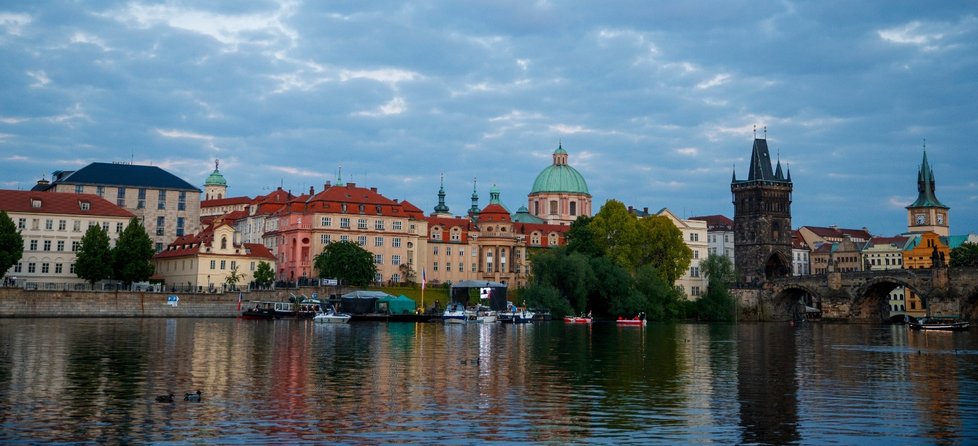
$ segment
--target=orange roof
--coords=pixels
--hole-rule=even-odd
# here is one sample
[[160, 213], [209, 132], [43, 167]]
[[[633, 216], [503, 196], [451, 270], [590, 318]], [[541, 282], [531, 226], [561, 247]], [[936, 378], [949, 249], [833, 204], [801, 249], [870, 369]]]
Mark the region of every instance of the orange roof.
[[[133, 218], [134, 214], [94, 194], [9, 190], [0, 190], [0, 209], [7, 212], [53, 214], [88, 216], [108, 216]], [[83, 203], [87, 203], [88, 209], [83, 209]]]

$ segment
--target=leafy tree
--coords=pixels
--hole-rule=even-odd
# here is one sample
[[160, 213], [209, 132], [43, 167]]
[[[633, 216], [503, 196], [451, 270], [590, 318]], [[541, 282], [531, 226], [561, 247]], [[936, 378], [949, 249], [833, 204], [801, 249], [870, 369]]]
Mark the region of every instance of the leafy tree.
[[702, 320], [723, 321], [734, 320], [736, 304], [729, 291], [728, 284], [734, 280], [735, 275], [733, 266], [728, 257], [712, 254], [700, 264], [708, 280], [707, 292], [697, 300], [693, 306], [698, 318]]
[[414, 284], [415, 272], [409, 263], [403, 263], [398, 266], [402, 278], [402, 282], [410, 285]]
[[146, 233], [142, 224], [134, 216], [120, 235], [112, 252], [114, 272], [114, 277], [127, 283], [144, 281], [150, 278], [154, 272], [154, 267], [150, 261], [154, 254], [153, 242]]
[[237, 283], [243, 278], [243, 274], [238, 272], [237, 264], [234, 264], [230, 269], [228, 276], [227, 275], [224, 282], [228, 285], [228, 289], [233, 291], [236, 290]]
[[319, 273], [319, 278], [334, 278], [338, 280], [339, 285], [367, 286], [375, 278], [376, 268], [372, 254], [355, 243], [350, 241], [340, 241], [327, 244], [324, 248], [323, 252], [315, 257], [314, 264]]
[[259, 287], [263, 286], [267, 286], [271, 284], [274, 279], [274, 272], [271, 266], [268, 262], [264, 261], [260, 261], [257, 266], [253, 276], [256, 283]]
[[588, 216], [581, 216], [572, 222], [566, 235], [567, 243], [567, 250], [572, 253], [579, 253], [589, 257], [599, 257], [603, 254], [595, 239], [596, 235], [591, 225], [593, 218]]
[[952, 267], [978, 267], [978, 244], [970, 242], [966, 242], [958, 247], [953, 249], [950, 254], [950, 261], [949, 265]]
[[0, 277], [3, 277], [8, 270], [21, 259], [23, 252], [23, 239], [13, 220], [4, 211], [0, 211]]
[[681, 292], [664, 278], [662, 274], [649, 264], [639, 268], [635, 275], [635, 287], [638, 292], [645, 296], [648, 302], [645, 310], [647, 318], [655, 320], [673, 319], [683, 317], [683, 296]]
[[734, 267], [729, 258], [725, 256], [714, 254], [710, 254], [700, 265], [702, 272], [707, 278], [712, 287], [712, 283], [723, 284], [728, 284], [733, 282], [735, 278]]
[[531, 283], [528, 287], [523, 290], [523, 298], [529, 308], [544, 308], [549, 309], [553, 318], [562, 318], [567, 315], [576, 314], [567, 301], [556, 288], [548, 284]]
[[98, 225], [91, 225], [81, 239], [79, 249], [76, 254], [75, 271], [77, 276], [86, 280], [94, 287], [95, 282], [112, 277], [113, 258], [109, 243], [109, 235]]
[[671, 285], [684, 274], [689, 267], [692, 257], [692, 250], [684, 243], [682, 231], [677, 228], [667, 216], [651, 216], [637, 220], [637, 261], [632, 267], [637, 268], [643, 265], [652, 265]]
[[624, 204], [616, 200], [608, 200], [592, 220], [589, 226], [593, 234], [594, 243], [598, 249], [620, 265], [630, 268], [637, 264], [638, 253], [636, 243], [638, 239], [636, 216], [628, 212]]
[[594, 276], [587, 257], [578, 253], [569, 254], [565, 248], [556, 248], [558, 249], [544, 250], [539, 252], [532, 257], [534, 283], [551, 286], [557, 290], [559, 295], [565, 299], [575, 313], [585, 312], [589, 306], [588, 297], [595, 281]]

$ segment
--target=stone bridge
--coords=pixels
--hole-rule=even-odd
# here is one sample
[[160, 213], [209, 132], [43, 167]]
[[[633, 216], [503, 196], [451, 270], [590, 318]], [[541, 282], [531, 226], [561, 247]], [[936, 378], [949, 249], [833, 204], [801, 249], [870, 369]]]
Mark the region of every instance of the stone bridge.
[[928, 312], [935, 315], [959, 315], [971, 320], [978, 320], [978, 268], [945, 268], [911, 269], [857, 272], [832, 272], [820, 275], [798, 276], [770, 280], [758, 288], [731, 290], [740, 303], [740, 320], [790, 320], [805, 312], [804, 305], [821, 309], [823, 320], [838, 320], [876, 322], [887, 318], [889, 313], [887, 296], [895, 287], [902, 286], [912, 289], [920, 298]]

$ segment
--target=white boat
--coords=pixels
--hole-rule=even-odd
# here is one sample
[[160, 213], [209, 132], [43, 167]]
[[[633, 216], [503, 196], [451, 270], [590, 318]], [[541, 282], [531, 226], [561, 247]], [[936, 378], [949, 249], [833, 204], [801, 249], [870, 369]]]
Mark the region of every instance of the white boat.
[[931, 330], [954, 331], [966, 331], [969, 327], [969, 322], [955, 317], [935, 317], [930, 316], [917, 319], [909, 318], [907, 323], [910, 328], [916, 330]]
[[442, 315], [443, 322], [447, 324], [465, 324], [468, 320], [469, 315], [467, 313], [463, 305], [456, 303], [451, 303], [445, 310]]
[[313, 318], [313, 321], [319, 323], [340, 324], [344, 324], [349, 322], [351, 315], [343, 313], [338, 313], [331, 307], [324, 312], [317, 313]]
[[486, 306], [480, 304], [472, 308], [466, 309], [467, 318], [469, 322], [484, 323], [493, 323], [497, 322], [498, 316], [498, 312]]
[[520, 324], [530, 322], [534, 319], [536, 313], [523, 309], [512, 309], [507, 312], [503, 312], [499, 314], [499, 321], [505, 323]]

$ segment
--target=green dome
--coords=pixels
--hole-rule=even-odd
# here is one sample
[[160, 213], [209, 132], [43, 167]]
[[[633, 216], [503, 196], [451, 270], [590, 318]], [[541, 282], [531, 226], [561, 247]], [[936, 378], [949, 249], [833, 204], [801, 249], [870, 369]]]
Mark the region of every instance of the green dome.
[[216, 169], [207, 177], [205, 182], [205, 186], [227, 186], [227, 182], [221, 173]]
[[574, 168], [567, 164], [567, 153], [560, 145], [553, 155], [554, 161], [552, 165], [544, 169], [537, 177], [530, 193], [551, 192], [577, 193], [582, 194], [589, 194], [588, 188], [586, 182], [581, 174]]

